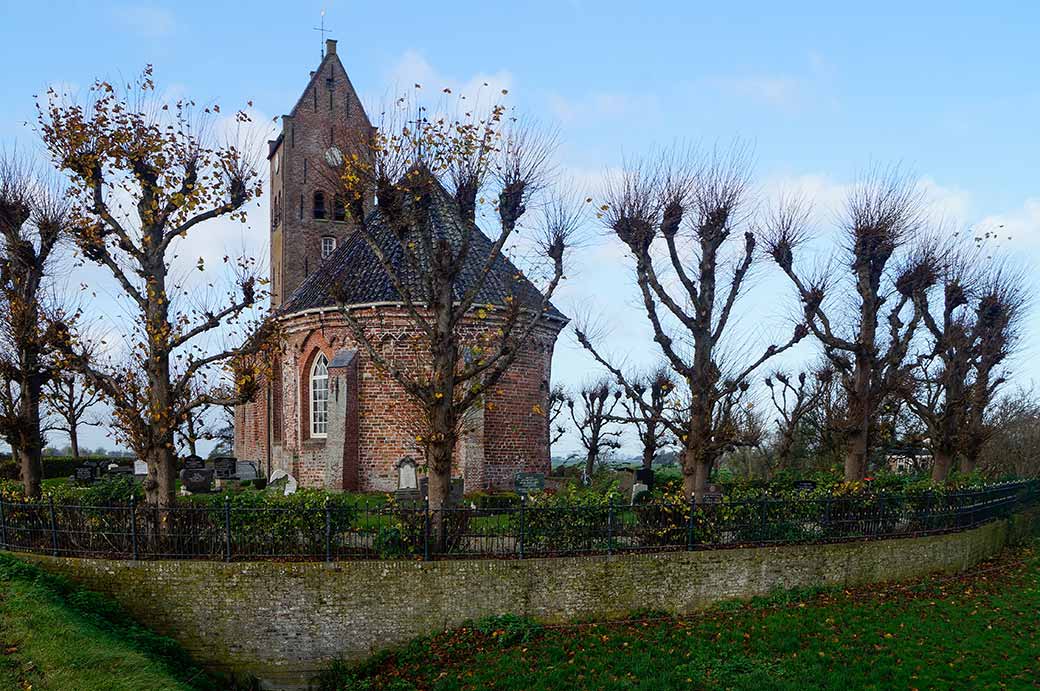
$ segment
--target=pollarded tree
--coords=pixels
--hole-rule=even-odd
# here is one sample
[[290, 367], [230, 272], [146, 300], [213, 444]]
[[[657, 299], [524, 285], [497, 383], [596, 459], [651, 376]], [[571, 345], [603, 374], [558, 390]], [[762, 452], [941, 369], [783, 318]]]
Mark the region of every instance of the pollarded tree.
[[[71, 103], [52, 92], [38, 106], [40, 132], [57, 168], [70, 178], [74, 221], [72, 236], [83, 257], [110, 271], [130, 307], [131, 319], [120, 321], [127, 350], [118, 354], [69, 338], [63, 348], [70, 365], [82, 372], [112, 406], [116, 430], [123, 441], [148, 463], [145, 491], [150, 502], [166, 506], [175, 502], [175, 431], [197, 407], [247, 400], [254, 394], [265, 358], [257, 354], [269, 345], [270, 326], [259, 328], [252, 311], [263, 300], [262, 285], [249, 258], [230, 263], [236, 272], [236, 287], [221, 298], [190, 290], [170, 275], [178, 241], [207, 231], [209, 222], [222, 218], [245, 222], [244, 205], [263, 191], [251, 154], [232, 143], [210, 145], [211, 119], [220, 111], [216, 105], [196, 114], [193, 102], [158, 103], [149, 65], [141, 79], [122, 95], [110, 84], [100, 81], [92, 85], [90, 105]], [[206, 383], [218, 381], [225, 385], [234, 377], [235, 396], [215, 392]], [[233, 117], [237, 127], [246, 127], [250, 119], [243, 111]]]
[[[936, 279], [938, 257], [926, 243], [916, 244], [924, 228], [920, 190], [894, 174], [876, 175], [857, 185], [848, 197], [842, 231], [844, 239], [840, 270], [812, 277], [796, 264], [796, 254], [808, 236], [806, 229], [808, 211], [798, 203], [784, 205], [769, 221], [768, 253], [794, 284], [809, 331], [819, 340], [844, 389], [846, 406], [843, 434], [846, 441], [844, 474], [847, 481], [863, 479], [876, 437], [876, 425], [880, 403], [893, 394], [904, 371], [907, 352], [922, 316], [912, 296], [919, 291], [928, 289]], [[847, 285], [834, 285], [830, 276], [847, 277]]]
[[41, 184], [27, 165], [11, 155], [0, 160], [0, 380], [0, 433], [10, 446], [18, 461], [26, 496], [39, 497], [41, 490], [42, 470], [40, 457], [44, 445], [40, 413], [44, 387], [55, 373], [55, 363], [51, 354], [61, 333], [54, 323], [62, 318], [47, 289], [48, 271], [55, 249], [68, 230], [68, 207], [61, 195]]
[[[756, 236], [747, 225], [748, 163], [739, 151], [729, 158], [716, 157], [701, 163], [673, 156], [651, 166], [633, 166], [609, 184], [601, 215], [607, 226], [629, 249], [642, 302], [656, 341], [677, 378], [685, 387], [689, 405], [680, 422], [670, 423], [670, 429], [684, 446], [680, 454], [685, 494], [700, 499], [712, 468], [724, 452], [739, 441], [739, 425], [734, 424], [734, 402], [747, 389], [750, 376], [766, 361], [793, 346], [806, 335], [803, 326], [797, 326], [787, 343], [767, 346], [762, 353], [740, 363], [723, 363], [723, 338], [756, 256]], [[631, 382], [599, 352], [585, 330], [576, 333], [583, 346], [618, 379], [632, 400], [639, 400]], [[730, 272], [728, 252], [735, 243], [738, 255]]]
[[967, 393], [967, 405], [961, 437], [962, 445], [961, 472], [975, 471], [984, 446], [994, 431], [987, 419], [987, 413], [998, 391], [1007, 382], [1006, 362], [1020, 339], [1028, 298], [1023, 277], [1007, 268], [997, 268], [984, 277], [972, 308], [974, 346], [971, 371], [972, 381]]
[[[502, 106], [493, 106], [486, 117], [474, 115], [428, 118], [409, 109], [408, 99], [402, 99], [374, 131], [351, 142], [339, 172], [346, 206], [377, 267], [402, 305], [417, 357], [399, 357], [383, 348], [384, 324], [373, 322], [369, 308], [351, 304], [342, 285], [335, 289], [340, 311], [362, 352], [403, 389], [416, 408], [417, 441], [424, 449], [429, 476], [430, 505], [437, 509], [447, 500], [454, 454], [467, 413], [486, 398], [525, 349], [543, 332], [555, 331], [563, 319], [549, 301], [564, 275], [564, 260], [573, 234], [580, 227], [582, 206], [552, 189], [550, 159], [555, 140], [511, 118]], [[532, 250], [544, 272], [542, 289], [537, 288], [506, 256], [510, 246]], [[538, 208], [538, 218], [527, 224], [531, 208]], [[515, 243], [524, 224], [529, 232]], [[545, 416], [546, 399], [536, 412]], [[487, 220], [488, 234], [477, 224]]]
[[612, 449], [620, 448], [620, 440], [621, 430], [616, 427], [614, 412], [622, 397], [622, 391], [611, 384], [609, 378], [602, 378], [582, 386], [578, 392], [577, 401], [572, 398], [568, 400], [569, 414], [577, 430], [581, 442], [586, 452], [584, 475], [586, 481], [591, 478], [603, 454]]
[[[657, 454], [674, 443], [674, 438], [668, 428], [669, 418], [673, 414], [676, 400], [675, 393], [675, 386], [671, 370], [667, 365], [661, 365], [648, 374], [632, 376], [627, 379], [632, 382], [631, 392], [626, 392], [621, 402], [625, 415], [619, 421], [635, 425], [642, 448], [642, 468], [650, 469]], [[639, 397], [633, 401], [632, 395]]]
[[99, 426], [103, 423], [96, 418], [86, 416], [102, 399], [100, 393], [88, 385], [84, 377], [73, 372], [64, 372], [52, 377], [44, 389], [44, 402], [53, 419], [48, 425], [49, 429], [62, 432], [68, 436], [72, 458], [78, 459], [80, 455], [79, 444], [79, 428], [86, 426]]
[[770, 399], [778, 415], [775, 421], [778, 437], [775, 453], [777, 468], [791, 468], [793, 450], [799, 433], [803, 428], [810, 413], [819, 406], [826, 395], [831, 384], [833, 373], [829, 367], [823, 366], [812, 372], [800, 372], [794, 377], [781, 370], [777, 370], [767, 377], [764, 382], [770, 393]]

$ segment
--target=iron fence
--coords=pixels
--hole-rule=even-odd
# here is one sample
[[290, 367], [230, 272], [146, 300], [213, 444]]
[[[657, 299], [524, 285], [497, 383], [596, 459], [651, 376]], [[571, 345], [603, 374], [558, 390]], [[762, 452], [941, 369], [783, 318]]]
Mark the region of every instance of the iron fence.
[[327, 505], [322, 508], [237, 507], [228, 502], [213, 506], [182, 505], [165, 508], [138, 503], [104, 506], [58, 505], [51, 502], [0, 502], [0, 548], [61, 556], [130, 559], [272, 560], [294, 561], [372, 559], [519, 558], [657, 551], [710, 549], [757, 545], [815, 543], [917, 536], [969, 529], [1040, 503], [1040, 481], [1021, 481], [949, 493], [875, 494], [794, 498], [726, 499], [717, 503], [661, 503], [566, 505], [521, 502], [518, 506], [488, 508], [460, 507], [431, 510], [427, 504]]

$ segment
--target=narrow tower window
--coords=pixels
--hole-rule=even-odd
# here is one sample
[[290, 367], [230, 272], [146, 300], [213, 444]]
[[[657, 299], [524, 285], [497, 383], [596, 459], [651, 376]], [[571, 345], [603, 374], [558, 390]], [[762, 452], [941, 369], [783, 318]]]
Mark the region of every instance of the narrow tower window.
[[342, 195], [336, 194], [334, 198], [333, 220], [338, 221], [345, 221], [346, 214], [344, 201]]
[[326, 214], [325, 197], [323, 191], [315, 191], [313, 199], [313, 218], [318, 219], [326, 219]]

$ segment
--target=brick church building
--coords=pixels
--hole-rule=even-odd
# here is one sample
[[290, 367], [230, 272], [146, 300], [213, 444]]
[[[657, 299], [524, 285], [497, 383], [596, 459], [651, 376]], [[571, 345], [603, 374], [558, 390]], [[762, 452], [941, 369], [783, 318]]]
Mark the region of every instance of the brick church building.
[[[337, 300], [367, 308], [357, 318], [368, 320], [365, 332], [394, 348], [395, 354], [419, 359], [414, 329], [397, 294], [361, 233], [355, 231], [338, 193], [334, 170], [342, 161], [342, 151], [353, 133], [372, 127], [336, 51], [336, 41], [328, 39], [323, 59], [289, 114], [281, 117], [281, 134], [269, 143], [270, 195], [270, 263], [272, 300], [284, 341], [280, 358], [273, 364], [271, 381], [255, 400], [235, 410], [235, 455], [268, 470], [282, 469], [296, 477], [301, 486], [384, 492], [398, 488], [400, 468], [405, 457], [422, 461], [422, 451], [417, 444], [414, 406], [400, 386], [371, 362], [340, 315]], [[567, 319], [553, 308], [495, 388], [467, 416], [452, 476], [464, 478], [465, 491], [511, 486], [518, 471], [548, 472], [550, 465], [547, 417], [551, 359], [555, 342]], [[517, 269], [503, 255], [485, 282], [477, 303], [503, 304], [516, 296], [535, 305], [541, 294], [524, 278], [517, 287]], [[436, 207], [437, 222], [448, 237], [465, 222], [448, 195]], [[473, 233], [471, 256], [485, 257], [492, 241], [479, 231]], [[387, 256], [402, 256], [390, 233], [386, 233]], [[379, 211], [372, 209], [367, 219], [369, 227], [379, 228]]]

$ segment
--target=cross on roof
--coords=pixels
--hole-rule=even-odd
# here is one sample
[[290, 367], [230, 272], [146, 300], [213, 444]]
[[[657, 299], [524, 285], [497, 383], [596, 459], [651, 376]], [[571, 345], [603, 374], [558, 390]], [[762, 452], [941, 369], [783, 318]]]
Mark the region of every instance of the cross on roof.
[[321, 36], [321, 58], [324, 59], [325, 55], [325, 33], [331, 33], [331, 29], [326, 29], [324, 24], [325, 10], [321, 9], [321, 18], [320, 27], [313, 27], [313, 30], [319, 31]]

